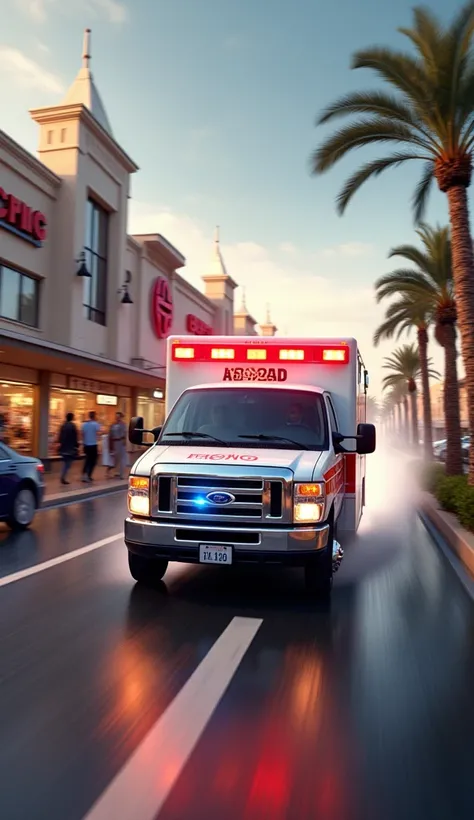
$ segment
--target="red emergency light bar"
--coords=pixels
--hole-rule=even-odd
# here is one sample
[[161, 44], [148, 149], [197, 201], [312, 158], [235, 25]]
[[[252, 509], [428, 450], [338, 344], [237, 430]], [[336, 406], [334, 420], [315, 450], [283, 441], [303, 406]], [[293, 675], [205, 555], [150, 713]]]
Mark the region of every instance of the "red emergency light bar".
[[172, 361], [205, 362], [233, 362], [241, 364], [246, 363], [257, 365], [265, 363], [274, 364], [290, 363], [305, 364], [347, 364], [349, 360], [349, 347], [345, 345], [327, 345], [313, 344], [292, 346], [287, 344], [278, 345], [226, 344], [219, 345], [194, 342], [180, 344], [178, 341], [172, 344]]

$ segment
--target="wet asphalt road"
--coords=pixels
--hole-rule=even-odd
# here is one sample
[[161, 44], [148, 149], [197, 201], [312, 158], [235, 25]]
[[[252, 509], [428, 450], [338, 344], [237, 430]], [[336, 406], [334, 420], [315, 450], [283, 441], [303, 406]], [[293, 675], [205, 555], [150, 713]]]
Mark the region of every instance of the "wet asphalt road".
[[[0, 588], [0, 818], [7, 820], [82, 820], [196, 670], [235, 615], [263, 620], [235, 675], [155, 820], [413, 820], [471, 820], [474, 815], [474, 606], [454, 572], [434, 546], [413, 508], [415, 495], [406, 464], [392, 453], [371, 458], [367, 496], [369, 505], [356, 541], [347, 547], [329, 610], [305, 600], [300, 571], [211, 569], [173, 564], [160, 592], [135, 588], [128, 572], [125, 547], [120, 539], [66, 562]], [[39, 513], [32, 531], [18, 535], [0, 534], [0, 578], [121, 532], [125, 507], [124, 493]], [[153, 759], [143, 764], [153, 776]], [[121, 820], [119, 809], [110, 820]]]

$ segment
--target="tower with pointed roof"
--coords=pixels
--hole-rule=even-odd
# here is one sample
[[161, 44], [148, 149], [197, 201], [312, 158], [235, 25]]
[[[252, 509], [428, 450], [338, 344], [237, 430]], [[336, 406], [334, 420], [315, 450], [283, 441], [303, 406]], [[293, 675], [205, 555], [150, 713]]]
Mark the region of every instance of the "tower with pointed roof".
[[248, 311], [246, 301], [246, 292], [245, 288], [242, 288], [242, 299], [240, 309], [234, 313], [234, 331], [235, 335], [247, 336], [258, 335], [255, 329], [257, 322]]
[[[110, 122], [90, 69], [91, 55], [91, 31], [87, 28], [84, 34], [81, 67], [73, 83], [60, 103], [31, 110], [30, 115], [39, 126], [39, 159], [62, 180], [55, 224], [51, 226], [57, 252], [57, 269], [62, 274], [54, 286], [57, 302], [63, 306], [57, 330], [59, 344], [71, 339], [78, 347], [86, 350], [94, 342], [94, 352], [121, 361], [120, 338], [128, 330], [119, 321], [120, 312], [112, 307], [125, 277], [125, 245], [131, 175], [139, 169], [114, 138]], [[101, 325], [84, 319], [84, 279], [76, 275], [77, 261], [87, 245], [86, 211], [89, 199], [94, 201], [107, 215], [107, 270], [105, 288], [106, 314], [105, 324]], [[73, 299], [68, 297], [73, 287]]]
[[270, 307], [271, 306], [267, 305], [267, 309], [266, 320], [264, 324], [260, 324], [260, 331], [262, 336], [275, 336], [278, 329], [272, 321], [270, 313]]
[[95, 119], [105, 131], [112, 137], [113, 135], [109, 120], [99, 93], [97, 89], [90, 69], [91, 51], [91, 29], [86, 29], [84, 33], [82, 60], [82, 66], [64, 98], [62, 102], [62, 106], [77, 105], [84, 105], [91, 113]]
[[217, 307], [214, 331], [217, 335], [232, 335], [234, 331], [233, 321], [234, 311], [234, 292], [237, 284], [228, 273], [222, 254], [220, 244], [220, 230], [218, 225], [215, 232], [214, 245], [209, 267], [202, 277], [205, 287], [205, 294]]

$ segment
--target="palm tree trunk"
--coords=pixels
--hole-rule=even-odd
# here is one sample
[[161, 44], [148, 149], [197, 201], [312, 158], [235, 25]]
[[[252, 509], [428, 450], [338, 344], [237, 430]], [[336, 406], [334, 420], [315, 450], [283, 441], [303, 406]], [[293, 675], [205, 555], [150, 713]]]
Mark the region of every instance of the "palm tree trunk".
[[410, 392], [411, 415], [412, 433], [412, 442], [413, 446], [417, 449], [419, 445], [418, 413], [417, 396], [417, 391], [416, 389]]
[[[433, 454], [432, 439], [432, 421], [431, 402], [429, 380], [429, 369], [427, 352], [428, 342], [428, 336], [426, 328], [418, 328], [417, 334], [418, 336], [418, 348], [420, 363], [423, 405], [424, 451], [427, 459], [432, 459]], [[416, 441], [418, 442], [418, 436]]]
[[459, 388], [457, 370], [456, 339], [456, 333], [454, 324], [443, 325], [442, 332], [445, 365], [444, 394], [443, 399], [447, 445], [446, 450], [446, 475], [458, 475], [463, 473], [462, 451], [461, 444], [461, 430]]
[[[461, 347], [466, 377], [466, 386], [468, 403], [469, 433], [474, 434], [474, 258], [472, 240], [470, 232], [467, 190], [464, 186], [458, 185], [448, 189], [447, 193], [450, 217], [453, 276], [458, 322], [461, 338]], [[469, 484], [474, 487], [474, 448], [470, 447], [469, 464]]]
[[403, 435], [406, 442], [408, 442], [409, 436], [409, 415], [408, 400], [407, 396], [404, 396], [403, 402], [404, 414]]

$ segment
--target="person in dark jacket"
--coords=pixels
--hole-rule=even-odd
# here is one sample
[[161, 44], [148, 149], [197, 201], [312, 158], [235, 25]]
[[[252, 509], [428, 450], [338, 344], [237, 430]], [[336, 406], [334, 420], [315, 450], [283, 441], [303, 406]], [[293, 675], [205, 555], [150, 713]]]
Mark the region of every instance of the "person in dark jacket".
[[77, 428], [74, 422], [74, 416], [71, 412], [66, 415], [66, 420], [60, 428], [59, 437], [59, 452], [63, 460], [61, 472], [61, 484], [69, 484], [67, 477], [70, 468], [73, 461], [77, 456], [79, 444]]

